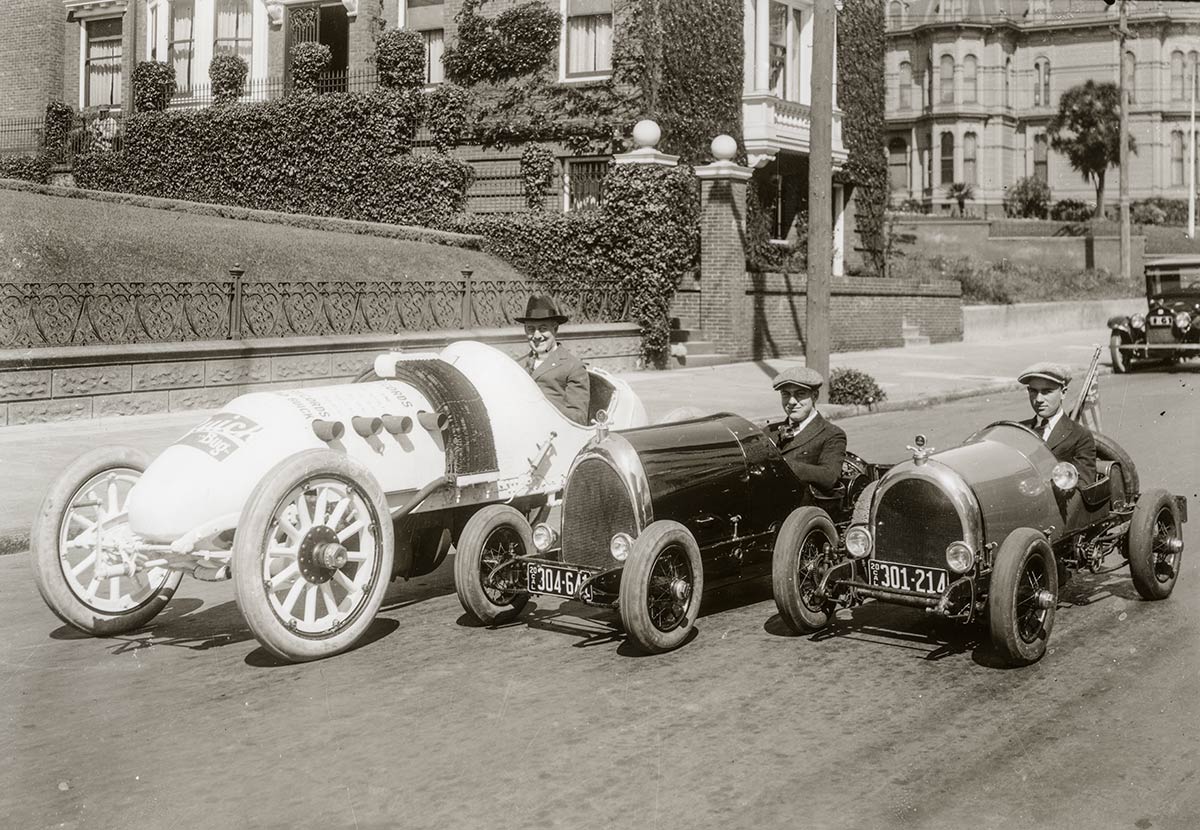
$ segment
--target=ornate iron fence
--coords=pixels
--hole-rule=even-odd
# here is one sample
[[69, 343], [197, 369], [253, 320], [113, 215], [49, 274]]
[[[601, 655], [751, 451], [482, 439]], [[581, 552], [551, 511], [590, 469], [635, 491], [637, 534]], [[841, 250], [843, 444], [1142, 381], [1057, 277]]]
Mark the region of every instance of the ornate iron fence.
[[394, 333], [508, 326], [523, 312], [528, 295], [535, 291], [551, 291], [575, 323], [627, 321], [630, 295], [618, 282], [586, 286], [562, 284], [533, 286], [516, 280], [475, 280], [466, 271], [462, 279], [395, 281], [310, 280], [244, 281], [239, 278], [199, 282], [55, 283], [0, 284], [0, 348], [14, 348], [376, 333]]

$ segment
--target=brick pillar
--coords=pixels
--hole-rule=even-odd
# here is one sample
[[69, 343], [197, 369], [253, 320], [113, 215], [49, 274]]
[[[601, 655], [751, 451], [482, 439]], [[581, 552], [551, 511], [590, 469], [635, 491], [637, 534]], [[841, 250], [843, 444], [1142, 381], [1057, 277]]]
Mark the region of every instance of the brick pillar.
[[701, 185], [701, 277], [700, 324], [706, 339], [716, 343], [719, 351], [739, 359], [748, 359], [751, 355], [751, 331], [746, 299], [747, 278], [745, 265], [746, 187], [753, 170], [725, 159], [695, 169]]

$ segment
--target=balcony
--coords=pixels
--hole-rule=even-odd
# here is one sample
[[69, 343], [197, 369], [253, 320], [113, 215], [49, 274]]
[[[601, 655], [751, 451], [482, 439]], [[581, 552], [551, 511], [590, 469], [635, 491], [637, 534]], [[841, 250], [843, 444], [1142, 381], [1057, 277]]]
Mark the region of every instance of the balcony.
[[[785, 100], [769, 93], [750, 92], [743, 95], [743, 129], [744, 143], [751, 166], [760, 166], [781, 151], [809, 154], [812, 123], [811, 110], [808, 105]], [[847, 160], [847, 154], [842, 141], [842, 112], [835, 109], [833, 114], [832, 143], [834, 165], [839, 166]]]

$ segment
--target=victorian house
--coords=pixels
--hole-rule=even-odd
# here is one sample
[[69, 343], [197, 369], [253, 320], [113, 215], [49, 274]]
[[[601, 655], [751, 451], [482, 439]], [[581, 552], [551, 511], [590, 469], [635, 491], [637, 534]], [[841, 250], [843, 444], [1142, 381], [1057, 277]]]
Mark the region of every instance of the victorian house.
[[[889, 0], [887, 7], [887, 99], [888, 153], [893, 205], [912, 200], [937, 213], [949, 213], [956, 203], [946, 192], [952, 182], [973, 185], [975, 196], [968, 208], [981, 215], [1001, 214], [1005, 189], [1021, 177], [1034, 176], [1048, 183], [1053, 199], [1096, 200], [1093, 186], [1050, 146], [1046, 130], [1064, 92], [1089, 80], [1118, 82], [1121, 60], [1125, 61], [1130, 99], [1130, 129], [1138, 145], [1130, 167], [1131, 198], [1187, 198], [1189, 107], [1200, 54], [1200, 3], [1142, 0], [1128, 3], [1129, 38], [1122, 56], [1115, 31], [1118, 11], [1099, 0]], [[1106, 182], [1106, 202], [1116, 203], [1116, 170]]]

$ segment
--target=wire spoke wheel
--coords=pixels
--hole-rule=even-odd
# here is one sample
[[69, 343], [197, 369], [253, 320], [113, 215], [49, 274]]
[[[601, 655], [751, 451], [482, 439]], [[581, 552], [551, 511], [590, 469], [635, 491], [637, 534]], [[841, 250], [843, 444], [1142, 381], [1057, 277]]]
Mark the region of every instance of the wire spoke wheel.
[[647, 593], [647, 611], [654, 626], [662, 632], [671, 632], [686, 620], [688, 607], [691, 600], [694, 579], [685, 549], [673, 544], [661, 552], [654, 562], [651, 572], [649, 589]]
[[[506, 605], [512, 602], [517, 592], [506, 587], [484, 585], [487, 578], [495, 569], [519, 556], [524, 555], [524, 545], [517, 530], [511, 526], [506, 525], [497, 528], [490, 533], [485, 541], [482, 555], [480, 559], [479, 576], [484, 591], [488, 598], [497, 605]], [[501, 573], [495, 580], [503, 586], [507, 586], [514, 581], [512, 576]]]
[[498, 625], [512, 621], [528, 602], [529, 594], [521, 591], [517, 566], [496, 570], [504, 564], [527, 554], [534, 549], [530, 524], [524, 515], [509, 505], [489, 505], [473, 514], [464, 527], [456, 547], [454, 570], [456, 591], [462, 606], [469, 616], [484, 625]]
[[1008, 535], [996, 553], [987, 602], [988, 621], [992, 644], [1005, 662], [1013, 666], [1029, 665], [1044, 656], [1053, 626], [1058, 598], [1058, 573], [1053, 551], [1044, 534], [1031, 528], [1018, 528]]
[[1039, 554], [1033, 554], [1026, 562], [1018, 587], [1016, 597], [1016, 619], [1017, 633], [1024, 642], [1033, 643], [1043, 630], [1049, 609], [1043, 607], [1041, 600], [1043, 591], [1048, 587], [1045, 558]]
[[679, 647], [691, 636], [700, 607], [703, 590], [703, 573], [699, 548], [693, 536], [683, 525], [672, 521], [660, 520], [650, 524], [637, 537], [621, 572], [619, 607], [621, 618], [631, 642], [647, 653], [660, 653]]
[[834, 613], [834, 604], [829, 600], [818, 596], [817, 592], [824, 572], [824, 567], [838, 547], [838, 535], [832, 521], [824, 510], [813, 506], [806, 506], [793, 511], [784, 522], [776, 537], [772, 562], [773, 593], [781, 619], [793, 633], [802, 634], [815, 632], [827, 626]]
[[1180, 571], [1184, 545], [1178, 505], [1174, 497], [1165, 490], [1155, 489], [1140, 495], [1131, 518], [1126, 543], [1131, 575], [1135, 588], [1142, 597], [1149, 600], [1159, 600], [1168, 597], [1172, 592]]

